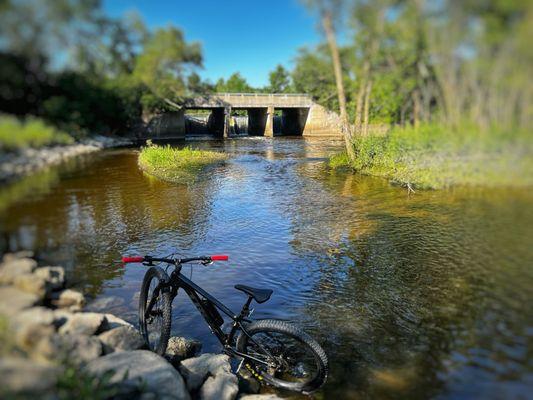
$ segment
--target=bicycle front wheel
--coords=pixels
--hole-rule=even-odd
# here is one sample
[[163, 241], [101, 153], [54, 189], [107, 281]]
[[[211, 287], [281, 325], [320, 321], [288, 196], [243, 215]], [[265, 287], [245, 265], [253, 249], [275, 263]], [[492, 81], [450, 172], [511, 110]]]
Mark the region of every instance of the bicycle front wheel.
[[236, 344], [237, 350], [252, 357], [244, 361], [246, 367], [260, 380], [279, 388], [306, 393], [313, 392], [323, 385], [326, 380], [328, 371], [328, 361], [325, 352], [315, 340], [297, 327], [284, 321], [264, 319], [256, 321], [246, 326], [246, 332], [241, 332]]
[[[144, 277], [141, 289], [139, 301], [139, 324], [141, 332], [149, 349], [160, 355], [164, 355], [167, 347], [171, 328], [171, 306], [172, 300], [169, 290], [161, 290], [162, 286], [169, 281], [168, 275], [159, 267], [151, 267], [146, 273]], [[151, 310], [147, 310], [151, 303]]]

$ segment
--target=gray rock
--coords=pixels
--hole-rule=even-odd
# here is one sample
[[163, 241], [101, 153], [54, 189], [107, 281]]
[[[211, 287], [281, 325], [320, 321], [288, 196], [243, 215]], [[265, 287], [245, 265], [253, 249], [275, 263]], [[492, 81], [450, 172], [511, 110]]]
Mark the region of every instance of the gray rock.
[[35, 260], [28, 258], [13, 258], [15, 259], [8, 258], [6, 262], [4, 257], [4, 262], [0, 266], [0, 284], [12, 284], [17, 276], [29, 274], [33, 272], [37, 266], [37, 264]]
[[47, 267], [42, 267], [35, 270], [33, 274], [38, 277], [43, 279], [45, 281], [46, 287], [47, 292], [63, 288], [65, 281], [65, 272], [62, 267], [54, 266]]
[[213, 376], [208, 377], [204, 384], [201, 387], [199, 393], [199, 399], [204, 400], [234, 400], [238, 392], [238, 382], [237, 378], [233, 373], [221, 372]]
[[168, 344], [165, 356], [173, 365], [178, 366], [181, 361], [185, 359], [193, 357], [198, 354], [201, 350], [202, 346], [201, 342], [197, 340], [180, 337], [171, 337], [168, 342]]
[[7, 253], [3, 256], [2, 261], [3, 262], [9, 262], [20, 259], [25, 258], [34, 258], [34, 252], [30, 250], [24, 250], [12, 253]]
[[31, 356], [35, 359], [45, 361], [55, 361], [64, 362], [66, 361], [75, 365], [83, 365], [99, 357], [103, 352], [102, 345], [98, 338], [91, 336], [66, 334], [66, 335], [54, 334], [50, 336], [42, 338], [35, 347]]
[[253, 394], [251, 395], [247, 395], [241, 396], [240, 395], [239, 400], [281, 400], [283, 399], [274, 394]]
[[100, 312], [109, 312], [111, 309], [122, 306], [125, 302], [122, 298], [115, 296], [107, 296], [105, 297], [97, 298], [97, 299], [89, 303], [86, 308], [87, 311]]
[[104, 330], [107, 324], [107, 319], [104, 314], [94, 313], [75, 313], [59, 328], [59, 334], [91, 335], [92, 335]]
[[114, 353], [104, 356], [92, 361], [86, 366], [86, 370], [90, 373], [98, 375], [104, 374], [108, 371], [113, 371], [113, 375], [111, 378], [111, 383], [117, 383], [122, 386], [143, 385], [146, 392], [156, 394], [158, 398], [170, 399], [179, 400], [177, 399], [189, 400], [190, 397], [183, 379], [177, 371], [163, 358], [154, 353], [144, 350], [137, 350], [133, 351]]
[[40, 399], [45, 398], [46, 392], [51, 391], [55, 388], [59, 376], [62, 372], [62, 368], [54, 365], [36, 363], [26, 359], [6, 357], [0, 359], [0, 392], [6, 395], [6, 398], [11, 398], [17, 396], [28, 396], [28, 398], [33, 395]]
[[35, 274], [25, 274], [14, 277], [13, 281], [13, 285], [17, 288], [25, 292], [37, 295], [40, 299], [44, 299], [46, 292], [46, 282], [44, 278], [36, 276]]
[[21, 310], [29, 308], [39, 303], [41, 299], [37, 295], [25, 292], [22, 291], [13, 287], [8, 286], [6, 287], [0, 287], [0, 314], [7, 316], [11, 316], [16, 314], [20, 312]]
[[54, 312], [44, 307], [33, 307], [20, 312], [10, 318], [10, 330], [14, 333], [15, 341], [19, 347], [25, 350], [30, 350], [35, 347], [38, 342], [44, 337], [49, 336], [55, 333], [54, 316]]
[[104, 314], [108, 322], [106, 330], [110, 330], [118, 327], [125, 326], [131, 327], [133, 328], [134, 326], [128, 322], [112, 314], [106, 314], [108, 313]]
[[72, 311], [81, 311], [81, 310], [85, 304], [85, 299], [82, 293], [71, 289], [66, 289], [59, 292], [51, 293], [49, 297], [52, 305], [58, 308], [65, 309]]
[[142, 348], [145, 346], [145, 342], [142, 336], [135, 328], [128, 326], [121, 326], [100, 334], [98, 337], [103, 344], [105, 352], [107, 353], [115, 351], [124, 351], [137, 350]]
[[182, 375], [186, 380], [189, 391], [197, 391], [207, 378], [209, 376], [216, 376], [218, 374], [231, 374], [231, 367], [229, 363], [229, 358], [227, 355], [219, 354], [218, 355], [212, 354], [204, 354], [200, 356], [183, 360], [179, 368]]

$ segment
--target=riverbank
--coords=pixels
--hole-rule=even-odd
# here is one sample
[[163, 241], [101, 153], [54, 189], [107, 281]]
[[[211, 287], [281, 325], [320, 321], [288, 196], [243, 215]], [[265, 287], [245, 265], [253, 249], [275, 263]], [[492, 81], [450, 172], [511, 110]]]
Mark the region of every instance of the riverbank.
[[126, 146], [133, 144], [131, 140], [124, 138], [100, 136], [94, 136], [75, 143], [63, 145], [55, 145], [38, 148], [21, 148], [17, 151], [0, 153], [0, 182], [10, 181], [41, 169], [48, 166], [56, 165], [67, 159], [72, 157], [97, 151], [107, 148]]
[[162, 180], [172, 182], [186, 182], [194, 179], [196, 174], [200, 171], [209, 166], [223, 162], [228, 159], [227, 155], [219, 152], [211, 151], [198, 150], [187, 147], [180, 149], [173, 148], [168, 145], [164, 146], [152, 145], [142, 148], [138, 161], [139, 167], [145, 172]]
[[386, 136], [369, 136], [357, 138], [354, 143], [357, 157], [351, 163], [345, 153], [335, 155], [330, 158], [329, 165], [332, 169], [349, 168], [361, 173], [386, 178], [396, 183], [413, 188], [430, 189], [441, 189], [454, 186], [517, 187], [525, 187], [533, 185], [533, 144], [525, 132], [503, 132], [483, 133], [467, 127], [455, 132], [438, 125], [426, 125], [418, 128], [410, 127], [392, 129]]
[[240, 399], [277, 399], [274, 395], [245, 395], [259, 391], [258, 383], [233, 373], [227, 354], [198, 354], [203, 346], [199, 341], [172, 336], [164, 358], [146, 350], [144, 339], [133, 325], [112, 314], [84, 311], [85, 299], [82, 293], [67, 288], [64, 268], [55, 266], [39, 266], [28, 252], [4, 255], [0, 267], [0, 394], [2, 398], [84, 399], [105, 399], [114, 398], [143, 399], [161, 398], [170, 399], [213, 399], [233, 400], [240, 394]]

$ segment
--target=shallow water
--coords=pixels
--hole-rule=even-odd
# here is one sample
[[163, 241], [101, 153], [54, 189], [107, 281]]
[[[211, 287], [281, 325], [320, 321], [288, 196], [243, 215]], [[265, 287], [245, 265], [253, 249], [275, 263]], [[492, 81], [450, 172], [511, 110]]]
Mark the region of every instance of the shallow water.
[[[324, 158], [342, 147], [340, 142], [280, 138], [193, 142], [198, 147], [223, 149], [233, 156], [229, 163], [207, 170], [194, 184], [176, 185], [160, 182], [142, 174], [136, 166], [137, 150], [113, 150], [83, 157], [0, 190], [0, 250], [34, 249], [43, 262], [66, 265], [71, 280], [93, 300], [93, 309], [103, 308], [135, 323], [138, 291], [146, 267], [116, 263], [122, 254], [150, 254], [163, 256], [176, 251], [184, 255], [229, 253], [231, 262], [193, 268], [192, 279], [236, 311], [246, 298], [232, 287], [236, 282], [275, 289], [271, 301], [256, 307], [254, 317], [274, 317], [296, 321], [320, 341], [331, 359], [331, 373], [327, 384], [316, 398], [527, 398], [533, 386], [533, 317], [531, 312], [533, 280], [533, 194], [528, 189], [462, 189], [411, 193], [380, 179], [326, 170]], [[205, 351], [217, 351], [217, 344], [189, 300], [180, 295], [174, 302], [173, 333], [202, 339]]]

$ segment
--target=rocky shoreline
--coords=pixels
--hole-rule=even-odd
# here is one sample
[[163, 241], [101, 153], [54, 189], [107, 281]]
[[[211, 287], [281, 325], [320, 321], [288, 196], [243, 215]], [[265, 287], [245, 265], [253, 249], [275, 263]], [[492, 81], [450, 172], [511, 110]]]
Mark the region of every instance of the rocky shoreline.
[[72, 157], [97, 151], [107, 148], [132, 145], [134, 142], [130, 139], [114, 137], [95, 136], [93, 137], [71, 145], [61, 146], [55, 146], [38, 149], [27, 148], [15, 153], [0, 154], [0, 182], [9, 181], [28, 174], [45, 167], [55, 165], [67, 159]]
[[164, 358], [146, 349], [144, 339], [133, 325], [112, 314], [84, 311], [85, 299], [83, 293], [67, 288], [64, 268], [56, 266], [39, 266], [28, 251], [4, 255], [0, 267], [0, 398], [68, 399], [72, 398], [110, 399], [225, 400], [272, 400], [280, 398], [273, 394], [257, 394], [261, 386], [249, 376], [234, 374], [228, 356], [223, 354], [198, 354], [202, 347], [200, 341], [172, 336]]

